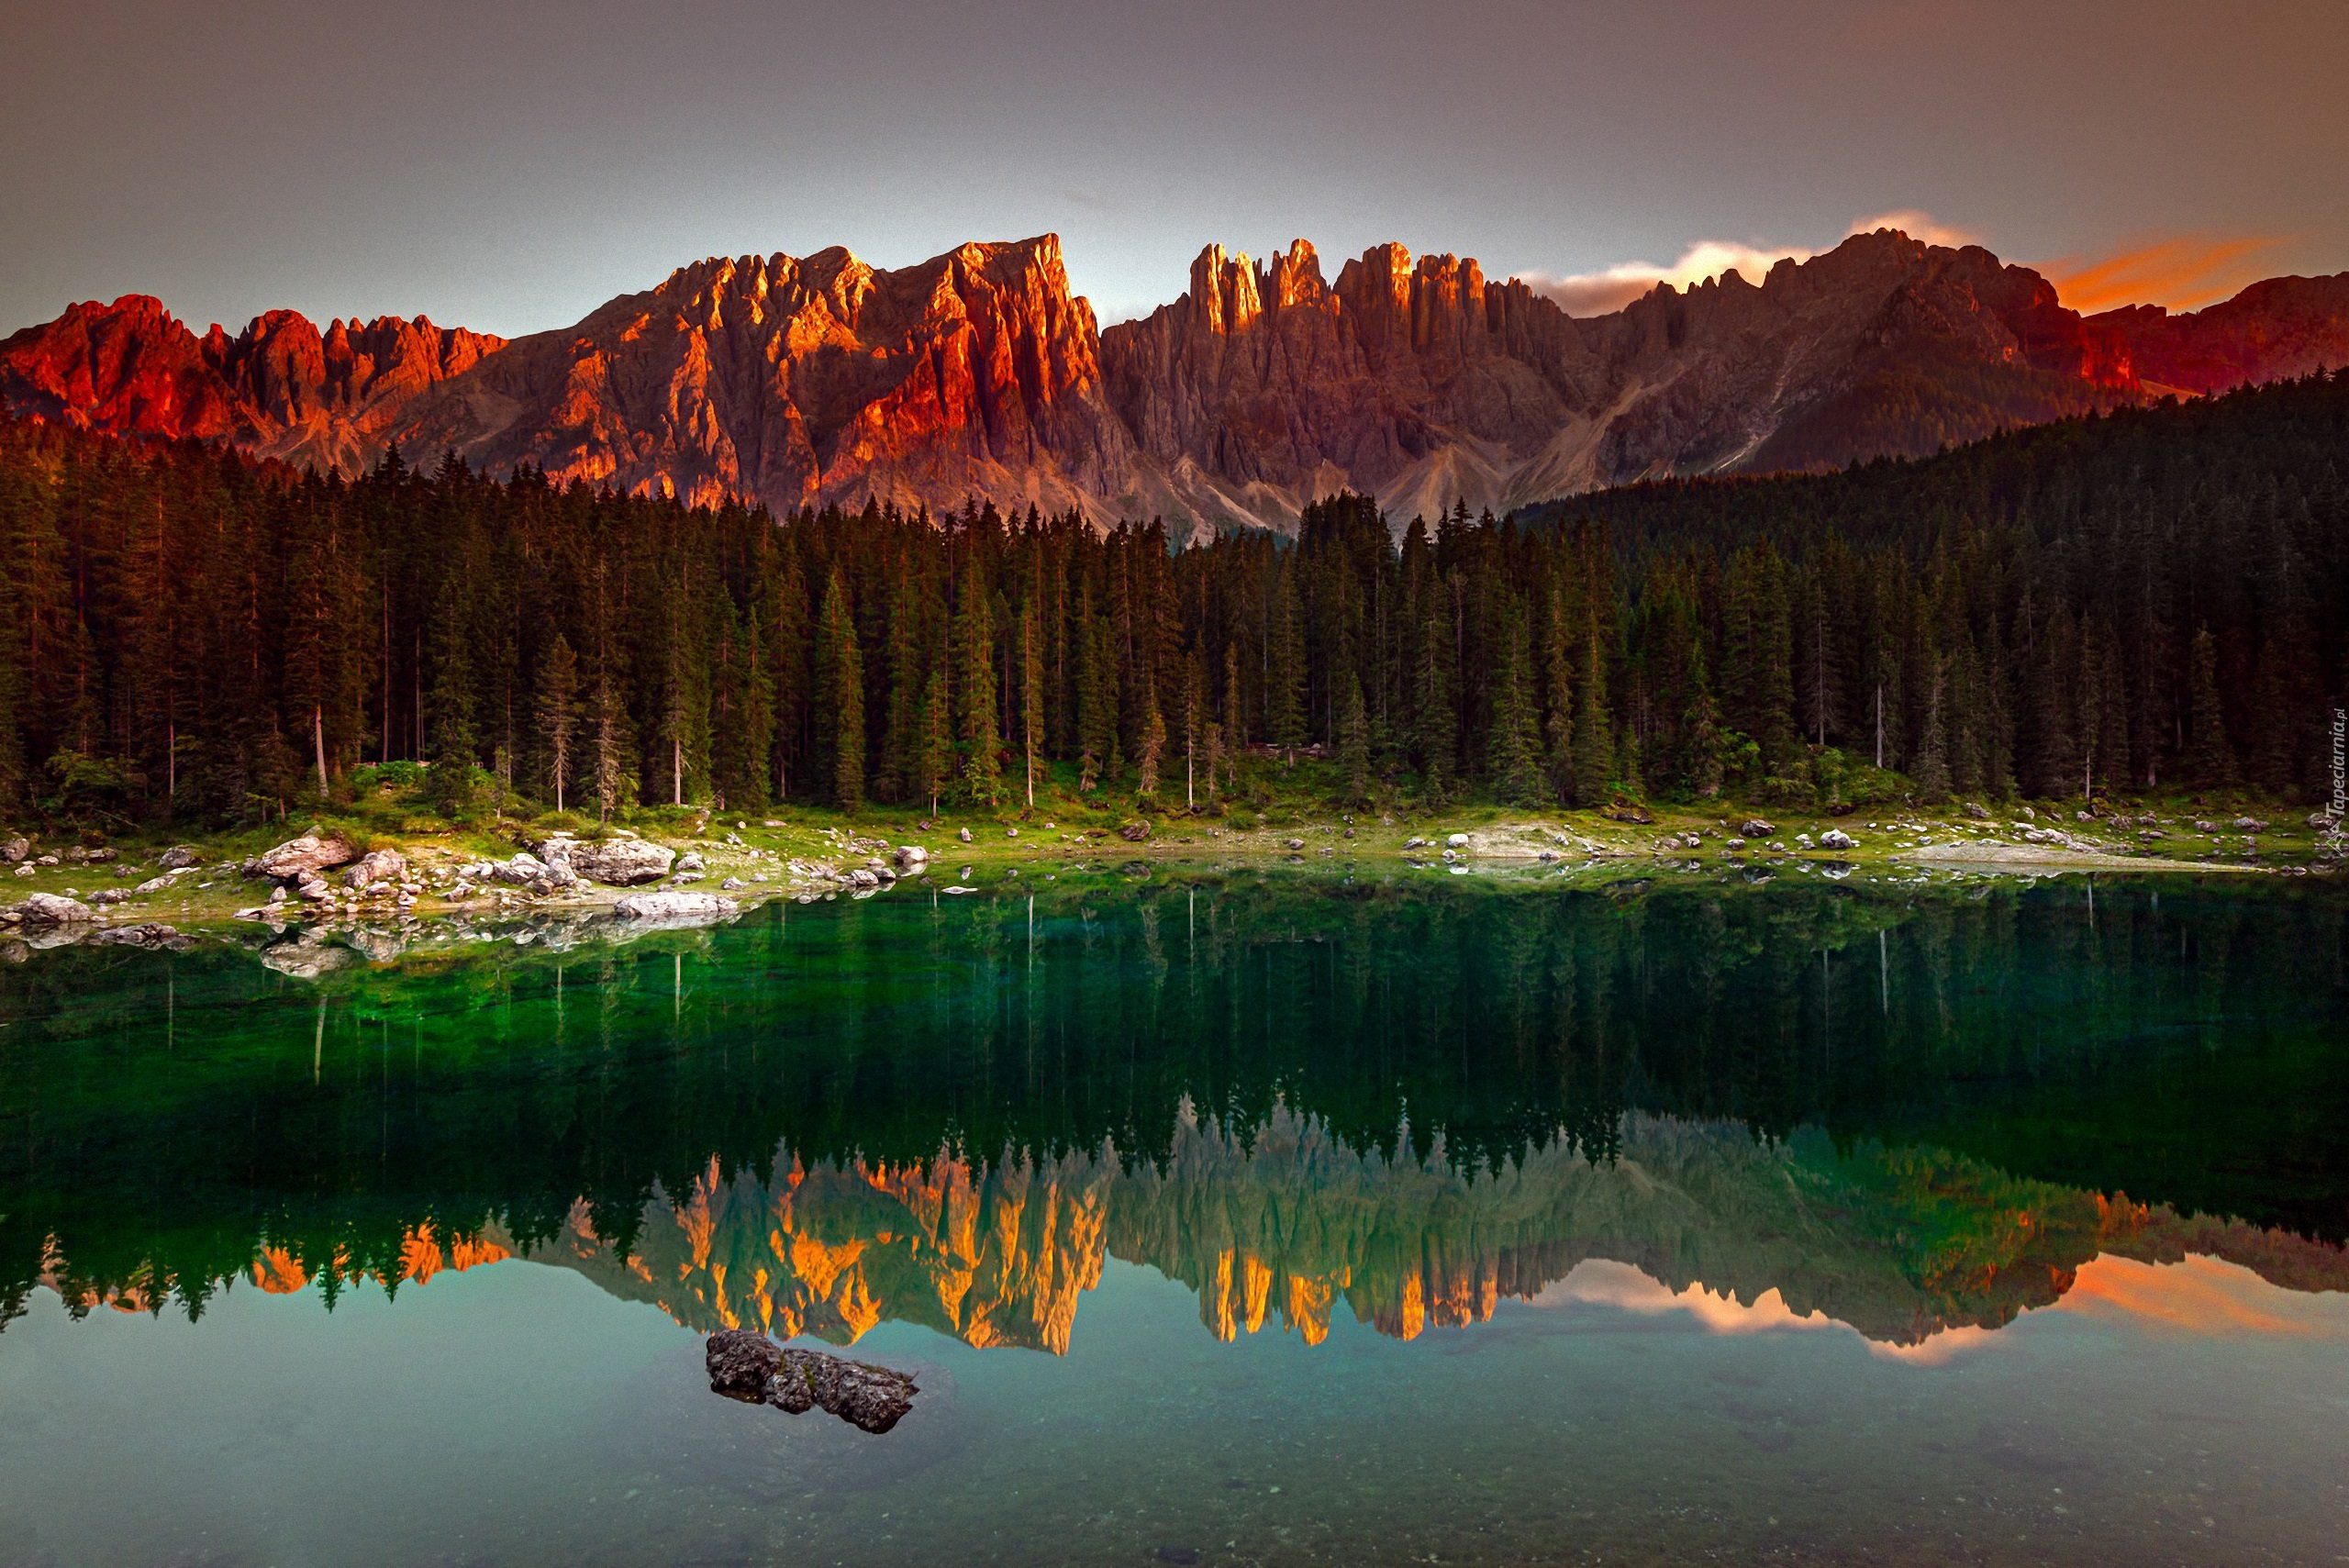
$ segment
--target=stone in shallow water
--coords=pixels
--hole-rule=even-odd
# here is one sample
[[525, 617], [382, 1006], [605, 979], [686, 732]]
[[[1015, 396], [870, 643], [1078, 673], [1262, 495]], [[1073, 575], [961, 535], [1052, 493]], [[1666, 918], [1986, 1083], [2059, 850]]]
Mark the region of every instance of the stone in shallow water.
[[685, 891], [666, 891], [629, 895], [616, 902], [613, 909], [618, 917], [653, 924], [707, 924], [739, 914], [740, 906], [734, 900], [718, 895]]
[[713, 1393], [745, 1402], [770, 1404], [795, 1415], [818, 1407], [869, 1433], [887, 1433], [911, 1407], [918, 1387], [911, 1376], [892, 1370], [812, 1351], [783, 1349], [761, 1334], [729, 1329], [711, 1334], [706, 1348], [706, 1362]]

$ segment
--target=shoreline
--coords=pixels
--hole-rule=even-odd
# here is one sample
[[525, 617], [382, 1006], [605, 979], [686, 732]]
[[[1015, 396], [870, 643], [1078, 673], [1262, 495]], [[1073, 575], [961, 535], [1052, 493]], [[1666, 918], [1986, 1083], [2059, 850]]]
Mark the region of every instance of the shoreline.
[[[1670, 810], [1516, 815], [1474, 808], [1421, 817], [1359, 815], [1275, 823], [1269, 816], [1177, 817], [1158, 824], [959, 819], [718, 818], [696, 812], [582, 840], [508, 824], [493, 833], [355, 834], [323, 817], [312, 831], [250, 853], [256, 834], [219, 835], [158, 852], [153, 846], [26, 856], [0, 888], [0, 961], [23, 962], [35, 951], [87, 943], [181, 949], [201, 943], [260, 948], [270, 967], [304, 978], [351, 962], [395, 963], [418, 949], [493, 941], [567, 945], [731, 922], [767, 904], [907, 895], [995, 896], [1077, 881], [1182, 871], [1216, 877], [1275, 871], [1355, 884], [1442, 875], [1560, 891], [1653, 884], [1753, 885], [1799, 878], [1888, 891], [2101, 873], [2325, 878], [2332, 874], [2313, 837], [2297, 857], [2290, 828], [2237, 835], [2260, 859], [2219, 859], [2220, 849], [2193, 861], [2143, 848], [2120, 854], [2109, 836], [1972, 818], [1807, 817], [1781, 824]], [[639, 864], [627, 884], [571, 877], [566, 851], [593, 865], [617, 845]], [[74, 899], [86, 917], [56, 922], [28, 917], [34, 893]], [[364, 850], [367, 867], [389, 851], [397, 879], [344, 887]], [[254, 869], [273, 854], [281, 864], [320, 859], [332, 863], [293, 878]], [[641, 918], [626, 918], [621, 904], [648, 894]], [[153, 861], [192, 859], [193, 863], [157, 873]], [[525, 843], [565, 863], [554, 873]]]

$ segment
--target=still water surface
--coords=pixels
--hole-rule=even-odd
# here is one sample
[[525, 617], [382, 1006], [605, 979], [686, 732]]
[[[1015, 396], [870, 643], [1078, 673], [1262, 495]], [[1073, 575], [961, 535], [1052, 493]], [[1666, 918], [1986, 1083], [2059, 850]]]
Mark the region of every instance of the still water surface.
[[[0, 974], [0, 1563], [1008, 1562], [2328, 1562], [2349, 1560], [2349, 925], [2339, 899], [2150, 883], [1886, 895], [1812, 887], [1542, 894], [1250, 880], [1063, 888], [1048, 899], [894, 897], [758, 911], [735, 926], [617, 943], [557, 935], [281, 973], [242, 951], [55, 951]], [[916, 1371], [923, 1394], [888, 1435], [714, 1398], [701, 1374], [700, 1335], [736, 1324]]]

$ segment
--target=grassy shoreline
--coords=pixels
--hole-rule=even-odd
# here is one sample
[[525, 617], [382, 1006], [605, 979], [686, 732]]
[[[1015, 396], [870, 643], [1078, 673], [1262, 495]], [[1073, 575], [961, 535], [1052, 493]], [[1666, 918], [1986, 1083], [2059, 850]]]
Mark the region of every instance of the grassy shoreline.
[[[1469, 805], [1420, 811], [1403, 803], [1348, 812], [1295, 795], [1198, 816], [1181, 808], [1155, 813], [1054, 787], [1032, 809], [942, 812], [787, 806], [755, 816], [705, 807], [636, 808], [616, 828], [702, 861], [698, 874], [631, 888], [584, 885], [551, 895], [457, 882], [457, 867], [507, 859], [559, 828], [590, 837], [611, 830], [570, 816], [446, 823], [413, 797], [392, 793], [258, 827], [183, 838], [152, 831], [104, 838], [0, 829], [0, 841], [31, 840], [25, 862], [0, 868], [0, 912], [38, 892], [87, 900], [104, 888], [129, 895], [99, 909], [90, 930], [154, 922], [189, 930], [221, 926], [265, 901], [273, 884], [238, 874], [240, 863], [305, 831], [341, 837], [358, 850], [397, 849], [411, 866], [412, 903], [311, 908], [291, 899], [269, 917], [271, 924], [319, 927], [519, 914], [598, 915], [629, 893], [686, 885], [749, 904], [853, 895], [847, 873], [886, 866], [898, 845], [928, 851], [924, 885], [984, 890], [1132, 868], [1183, 865], [1227, 872], [1279, 865], [1357, 875], [1507, 875], [1579, 886], [1640, 877], [1819, 876], [1874, 883], [2107, 872], [2330, 877], [2334, 866], [2306, 811], [2266, 803], [2132, 802], [2085, 821], [2058, 803], [1859, 807], [1843, 814], [1771, 811], [1720, 801], [1587, 811]], [[198, 864], [155, 885], [162, 852], [176, 843], [194, 851]], [[0, 918], [0, 940], [19, 934]], [[1853, 841], [1831, 848], [1831, 830]]]

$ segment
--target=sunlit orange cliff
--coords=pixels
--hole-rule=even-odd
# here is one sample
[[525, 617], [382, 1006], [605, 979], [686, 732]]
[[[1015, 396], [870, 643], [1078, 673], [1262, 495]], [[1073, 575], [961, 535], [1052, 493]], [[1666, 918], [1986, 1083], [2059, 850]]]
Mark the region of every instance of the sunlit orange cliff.
[[1194, 262], [1186, 293], [1144, 318], [1099, 328], [1089, 303], [1072, 292], [1056, 237], [965, 245], [910, 268], [875, 269], [845, 250], [707, 259], [570, 326], [512, 340], [395, 318], [317, 328], [289, 311], [198, 337], [146, 295], [81, 305], [0, 342], [0, 406], [14, 414], [127, 433], [217, 439], [296, 462], [356, 469], [396, 441], [427, 462], [447, 450], [494, 473], [536, 464], [554, 477], [697, 502], [957, 507], [972, 497], [1208, 529], [1230, 523], [1287, 527], [1307, 502], [1344, 486], [1376, 496], [1401, 519], [1465, 502], [1498, 510], [1644, 477], [1831, 466], [1878, 454], [1927, 454], [1946, 442], [2167, 393], [2204, 394], [2349, 362], [2349, 276], [2270, 279], [2196, 313], [2132, 306], [2083, 317], [2044, 276], [1973, 246], [1933, 245], [1886, 228], [1751, 280], [1734, 272], [1683, 290], [1664, 284], [1613, 314], [1576, 318], [1525, 281], [1487, 279], [1475, 259], [1377, 245], [1328, 275], [1303, 239], [1263, 262], [1209, 245]]

